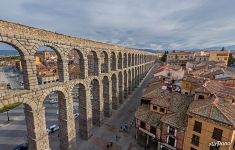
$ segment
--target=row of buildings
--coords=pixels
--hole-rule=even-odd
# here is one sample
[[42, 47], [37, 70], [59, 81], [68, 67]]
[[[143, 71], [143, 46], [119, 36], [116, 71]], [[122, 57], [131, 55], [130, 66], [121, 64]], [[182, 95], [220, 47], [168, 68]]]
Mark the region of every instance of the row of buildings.
[[216, 66], [218, 63], [214, 62], [214, 65], [209, 65], [199, 68], [203, 70], [207, 69], [209, 73], [202, 74], [196, 73], [192, 74], [187, 72], [179, 66], [171, 65], [163, 65], [155, 70], [155, 74], [142, 95], [141, 102], [135, 114], [136, 131], [136, 137], [139, 144], [144, 146], [148, 145], [149, 149], [172, 150], [235, 150], [235, 78], [221, 78], [215, 79], [216, 74], [212, 70], [226, 70], [225, 68]]
[[201, 51], [199, 52], [171, 52], [167, 54], [167, 63], [172, 64], [176, 64], [184, 66], [187, 62], [191, 61], [196, 62], [203, 62], [212, 61], [225, 63], [225, 65], [227, 65], [230, 51], [209, 51], [207, 52]]

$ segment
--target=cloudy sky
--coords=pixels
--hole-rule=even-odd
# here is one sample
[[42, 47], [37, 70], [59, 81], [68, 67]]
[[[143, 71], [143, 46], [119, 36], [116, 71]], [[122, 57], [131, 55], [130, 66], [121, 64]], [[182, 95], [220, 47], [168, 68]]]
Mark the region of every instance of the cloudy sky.
[[235, 0], [42, 0], [38, 1], [32, 0], [6, 0], [1, 2], [0, 9], [0, 19], [11, 21], [66, 34], [78, 37], [91, 39], [109, 43], [118, 44], [125, 46], [139, 48], [162, 49], [182, 49], [203, 48], [215, 46], [235, 45]]

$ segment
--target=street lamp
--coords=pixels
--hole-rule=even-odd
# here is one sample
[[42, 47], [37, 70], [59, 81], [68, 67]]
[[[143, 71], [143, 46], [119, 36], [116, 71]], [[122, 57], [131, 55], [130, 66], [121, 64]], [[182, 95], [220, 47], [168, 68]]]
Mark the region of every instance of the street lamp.
[[7, 116], [9, 122], [10, 120], [9, 115], [7, 110]]

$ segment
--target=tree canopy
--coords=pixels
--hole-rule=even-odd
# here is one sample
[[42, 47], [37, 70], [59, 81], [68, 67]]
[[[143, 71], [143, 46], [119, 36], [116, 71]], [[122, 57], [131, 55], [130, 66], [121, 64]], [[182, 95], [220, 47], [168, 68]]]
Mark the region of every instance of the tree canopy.
[[168, 51], [165, 51], [160, 60], [163, 62], [166, 62], [167, 61], [167, 57]]
[[235, 57], [234, 59], [231, 52], [229, 55], [228, 62], [227, 66], [228, 65], [229, 66], [233, 64], [234, 64], [235, 60]]

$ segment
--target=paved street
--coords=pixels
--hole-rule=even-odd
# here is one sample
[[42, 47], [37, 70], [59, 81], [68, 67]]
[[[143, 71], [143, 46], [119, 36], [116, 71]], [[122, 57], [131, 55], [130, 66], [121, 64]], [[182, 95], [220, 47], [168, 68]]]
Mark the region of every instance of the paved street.
[[[113, 111], [113, 114], [111, 118], [106, 119], [105, 124], [101, 127], [94, 127], [93, 131], [93, 135], [89, 141], [82, 140], [77, 136], [78, 149], [87, 150], [93, 149], [94, 150], [99, 150], [106, 149], [107, 143], [113, 142], [113, 150], [125, 150], [129, 148], [132, 143], [133, 150], [135, 149], [134, 138], [134, 133], [135, 133], [133, 121], [134, 113], [136, 109], [139, 104], [139, 100], [145, 87], [149, 81], [153, 73], [150, 71], [146, 77], [139, 86], [135, 90], [132, 95], [129, 96], [129, 100], [126, 101], [117, 111]], [[11, 150], [15, 146], [26, 142], [26, 130], [24, 116], [23, 107], [22, 105], [8, 112], [12, 121], [8, 124], [4, 126], [4, 122], [8, 119], [6, 113], [0, 114], [0, 149], [7, 150]], [[57, 103], [51, 105], [47, 100], [45, 104], [46, 108], [46, 119], [47, 127], [54, 124], [58, 124], [57, 115]], [[58, 132], [56, 133], [50, 134], [50, 147], [54, 150], [58, 150]], [[133, 125], [130, 133], [123, 132], [119, 132], [120, 126], [125, 123]], [[79, 126], [78, 123], [78, 119], [76, 119], [76, 123], [77, 135], [79, 135], [78, 130]], [[117, 134], [120, 138], [116, 141], [116, 136]]]
[[[132, 95], [129, 96], [129, 100], [128, 100], [123, 104], [119, 110], [113, 112], [112, 118], [106, 119], [105, 124], [101, 127], [100, 128], [96, 127], [93, 129], [93, 135], [89, 141], [78, 141], [78, 149], [87, 150], [102, 150], [107, 149], [106, 146], [111, 142], [113, 142], [113, 146], [112, 150], [125, 150], [129, 149], [136, 150], [142, 149], [135, 142], [135, 136], [134, 117], [134, 113], [137, 108], [139, 104], [142, 93], [147, 84], [150, 80], [153, 74], [153, 70], [151, 70], [146, 77], [139, 86], [135, 90]], [[131, 124], [132, 124], [131, 128], [129, 133], [125, 132], [120, 132], [120, 128], [124, 123]], [[116, 142], [116, 135], [120, 137]]]
[[23, 86], [19, 83], [23, 81], [23, 78], [21, 73], [19, 73], [19, 71], [13, 66], [3, 66], [5, 67], [0, 67], [0, 82], [2, 82], [9, 83], [12, 89], [18, 89], [23, 88]]

